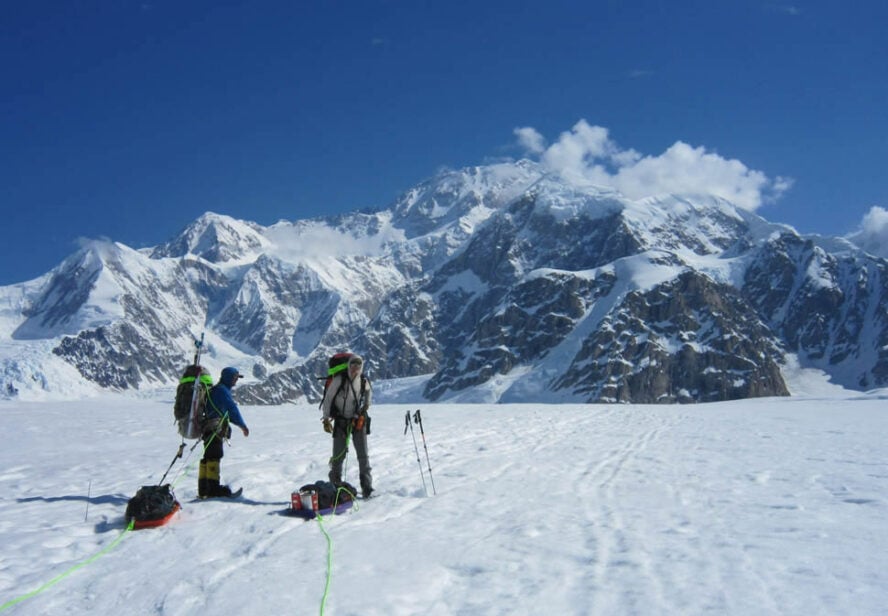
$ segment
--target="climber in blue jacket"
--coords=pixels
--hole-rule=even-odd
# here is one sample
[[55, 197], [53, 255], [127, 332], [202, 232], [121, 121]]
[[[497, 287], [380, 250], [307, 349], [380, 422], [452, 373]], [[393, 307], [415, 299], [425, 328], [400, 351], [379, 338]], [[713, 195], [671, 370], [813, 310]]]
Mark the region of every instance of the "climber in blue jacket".
[[209, 400], [206, 409], [206, 420], [203, 434], [204, 454], [199, 466], [198, 494], [199, 498], [229, 497], [240, 495], [240, 489], [234, 494], [229, 486], [220, 484], [220, 461], [224, 454], [223, 442], [231, 436], [230, 423], [240, 427], [244, 436], [248, 437], [250, 432], [230, 391], [243, 376], [235, 367], [227, 367], [222, 370], [219, 382], [210, 389]]

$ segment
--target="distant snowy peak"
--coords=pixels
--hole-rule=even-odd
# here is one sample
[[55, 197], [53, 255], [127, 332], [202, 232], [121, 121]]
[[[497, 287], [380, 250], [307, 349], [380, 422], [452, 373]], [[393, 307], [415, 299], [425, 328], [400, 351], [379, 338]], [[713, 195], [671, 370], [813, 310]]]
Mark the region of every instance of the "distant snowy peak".
[[408, 237], [414, 237], [441, 230], [456, 223], [469, 226], [482, 221], [492, 212], [504, 206], [519, 197], [544, 175], [539, 166], [529, 161], [516, 162], [445, 171], [409, 190], [393, 205], [393, 224], [405, 230]]
[[533, 203], [537, 214], [550, 217], [559, 222], [580, 218], [595, 219], [606, 217], [623, 211], [629, 202], [615, 190], [591, 184], [578, 185], [566, 182], [559, 177], [551, 175], [543, 175], [520, 195], [521, 200]]
[[26, 319], [13, 335], [18, 339], [36, 339], [76, 333], [80, 331], [110, 323], [124, 315], [117, 300], [123, 291], [115, 278], [113, 270], [122, 270], [123, 252], [131, 250], [118, 244], [96, 240], [88, 243], [60, 264], [37, 293], [31, 305], [23, 311]]
[[508, 215], [512, 206], [532, 205], [534, 218], [551, 220], [557, 225], [576, 220], [597, 220], [619, 215], [633, 231], [641, 246], [658, 247], [688, 248], [699, 254], [714, 254], [729, 248], [739, 238], [761, 239], [768, 233], [787, 229], [780, 225], [773, 225], [721, 198], [708, 195], [661, 195], [639, 200], [631, 200], [610, 187], [568, 181], [558, 175], [549, 173], [537, 163], [524, 160], [516, 162], [444, 171], [407, 192], [392, 207], [392, 225], [404, 229], [407, 239], [438, 234], [464, 238], [474, 233], [494, 215]]
[[699, 255], [718, 254], [728, 249], [742, 239], [751, 241], [750, 230], [758, 224], [767, 224], [752, 213], [742, 211], [728, 201], [712, 196], [662, 195], [630, 202], [623, 213], [628, 225], [635, 230], [643, 245], [649, 248], [665, 248], [675, 250], [688, 250]]
[[200, 257], [212, 263], [223, 263], [242, 260], [259, 254], [270, 245], [263, 235], [263, 227], [255, 223], [237, 220], [231, 217], [208, 212], [196, 220], [170, 241], [160, 245], [151, 253], [151, 258], [156, 259], [170, 257], [179, 258], [191, 255]]

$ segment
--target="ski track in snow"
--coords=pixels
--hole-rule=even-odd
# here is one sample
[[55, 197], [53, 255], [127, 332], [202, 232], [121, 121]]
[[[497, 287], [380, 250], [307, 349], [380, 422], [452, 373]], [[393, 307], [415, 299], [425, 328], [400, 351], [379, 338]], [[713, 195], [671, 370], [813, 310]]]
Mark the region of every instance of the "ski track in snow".
[[[252, 430], [249, 439], [235, 434], [222, 462], [223, 481], [245, 488], [245, 497], [236, 501], [199, 501], [195, 499], [198, 449], [175, 463], [169, 475], [183, 510], [164, 528], [126, 533], [118, 545], [31, 598], [6, 609], [9, 614], [176, 614], [319, 613], [327, 580], [327, 532], [330, 536], [332, 572], [325, 614], [397, 615], [504, 614], [881, 614], [888, 596], [887, 459], [883, 436], [888, 423], [883, 401], [780, 399], [689, 406], [520, 405], [424, 405], [422, 410], [429, 460], [418, 426], [404, 434], [404, 413], [416, 407], [382, 405], [374, 408], [370, 449], [378, 496], [343, 515], [308, 522], [286, 515], [291, 490], [326, 477], [330, 440], [321, 430], [316, 409], [305, 406], [242, 409]], [[0, 408], [12, 437], [0, 453], [0, 604], [22, 596], [88, 560], [121, 536], [125, 504], [140, 486], [158, 482], [177, 450], [170, 403], [112, 398], [64, 403], [2, 404]], [[359, 485], [353, 450], [347, 462], [346, 480]], [[438, 495], [432, 495], [429, 461]]]

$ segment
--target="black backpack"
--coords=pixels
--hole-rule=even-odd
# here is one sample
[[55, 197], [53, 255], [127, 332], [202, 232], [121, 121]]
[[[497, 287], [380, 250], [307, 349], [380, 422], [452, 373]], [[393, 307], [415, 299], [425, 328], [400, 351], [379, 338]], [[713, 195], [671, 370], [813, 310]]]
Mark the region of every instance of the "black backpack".
[[139, 489], [134, 497], [128, 501], [125, 516], [128, 523], [134, 519], [139, 522], [143, 522], [159, 520], [170, 514], [176, 506], [177, 502], [170, 484], [159, 486], [144, 486]]
[[313, 492], [317, 494], [318, 498], [318, 509], [321, 510], [329, 509], [345, 502], [355, 500], [357, 493], [355, 487], [346, 482], [341, 482], [337, 484], [327, 481], [320, 480], [312, 484], [303, 485], [299, 490], [300, 493], [307, 492]]
[[202, 437], [205, 420], [205, 412], [209, 397], [209, 391], [213, 383], [209, 372], [200, 365], [189, 365], [185, 370], [177, 388], [174, 406], [174, 416], [179, 434], [184, 438], [195, 439]]

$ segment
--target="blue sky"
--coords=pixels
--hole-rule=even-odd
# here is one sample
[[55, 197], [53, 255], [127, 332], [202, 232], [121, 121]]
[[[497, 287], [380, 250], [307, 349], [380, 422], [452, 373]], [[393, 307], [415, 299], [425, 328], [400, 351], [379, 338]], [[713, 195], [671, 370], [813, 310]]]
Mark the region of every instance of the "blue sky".
[[457, 168], [527, 155], [595, 178], [597, 170], [630, 194], [648, 189], [684, 187], [686, 178], [703, 173], [687, 187], [726, 186], [766, 219], [795, 226], [800, 232], [845, 235], [869, 224], [875, 234], [888, 228], [888, 47], [884, 33], [888, 7], [883, 1], [834, 2], [698, 1], [424, 1], [410, 0], [219, 2], [37, 0], [5, 4], [0, 15], [0, 205], [0, 285], [24, 281], [48, 271], [77, 248], [80, 239], [106, 237], [137, 248], [162, 243], [206, 210], [265, 224], [384, 205], [443, 167]]

